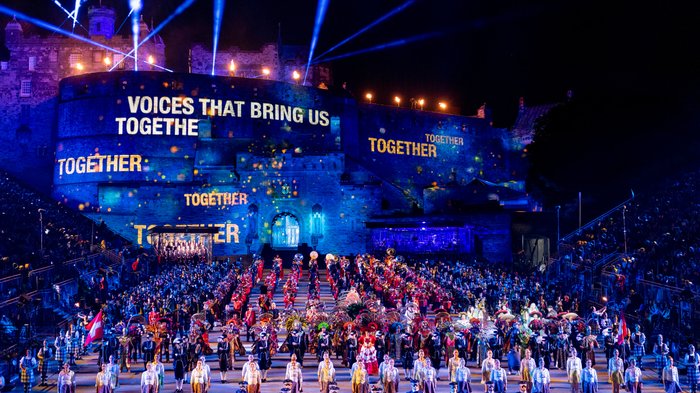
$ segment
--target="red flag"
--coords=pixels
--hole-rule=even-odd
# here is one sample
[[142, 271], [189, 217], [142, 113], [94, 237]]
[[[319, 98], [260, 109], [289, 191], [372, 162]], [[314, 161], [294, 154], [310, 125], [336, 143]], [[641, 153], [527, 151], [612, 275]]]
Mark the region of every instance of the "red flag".
[[85, 346], [89, 345], [92, 341], [103, 338], [103, 314], [102, 309], [85, 328], [88, 332], [85, 341]]
[[624, 316], [624, 312], [621, 312], [620, 323], [620, 328], [617, 339], [617, 344], [619, 345], [623, 344], [623, 342], [628, 330], [626, 321]]
[[137, 258], [132, 264], [131, 266], [133, 271], [136, 271], [138, 269], [139, 259]]

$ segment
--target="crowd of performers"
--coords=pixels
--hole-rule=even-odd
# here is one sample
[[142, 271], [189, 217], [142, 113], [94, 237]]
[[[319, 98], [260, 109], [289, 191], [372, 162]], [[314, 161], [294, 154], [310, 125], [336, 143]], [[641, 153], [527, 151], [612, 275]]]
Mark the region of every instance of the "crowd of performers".
[[[247, 393], [259, 392], [261, 383], [265, 383], [276, 353], [289, 353], [284, 385], [293, 393], [301, 392], [304, 383], [301, 370], [311, 357], [318, 366], [318, 386], [322, 393], [336, 391], [336, 366], [348, 371], [353, 393], [368, 393], [373, 383], [388, 393], [400, 392], [401, 381], [409, 381], [412, 391], [431, 392], [449, 390], [460, 393], [471, 393], [479, 383], [484, 391], [506, 392], [511, 374], [525, 393], [547, 393], [551, 383], [549, 369], [564, 369], [573, 392], [597, 393], [599, 373], [606, 372], [615, 393], [624, 385], [629, 392], [641, 392], [641, 359], [649, 349], [655, 354], [660, 379], [668, 392], [680, 392], [679, 374], [660, 335], [652, 346], [638, 325], [628, 331], [624, 319], [608, 318], [608, 310], [594, 310], [582, 319], [576, 298], [541, 286], [537, 279], [459, 263], [412, 266], [389, 250], [382, 260], [365, 254], [352, 259], [326, 254], [327, 279], [336, 302], [330, 307], [321, 300], [318, 254], [312, 251], [306, 273], [302, 254], [297, 254], [286, 275], [280, 258], [276, 256], [266, 277], [260, 257], [245, 269], [240, 263], [180, 264], [121, 294], [115, 295], [104, 305], [105, 323], [109, 333], [98, 347], [100, 372], [96, 378], [97, 393], [109, 393], [118, 388], [120, 372], [141, 372], [142, 393], [159, 393], [165, 379], [163, 362], [172, 362], [176, 392], [181, 393], [186, 382], [195, 393], [208, 392], [213, 375], [206, 356], [217, 357], [220, 383], [238, 379]], [[48, 364], [53, 355], [59, 369], [59, 393], [72, 393], [75, 383], [70, 366], [83, 352], [84, 327], [82, 321], [38, 350], [39, 365], [29, 353], [20, 362], [28, 376], [38, 366], [44, 383]], [[684, 360], [691, 392], [696, 392], [700, 359], [691, 346]], [[209, 344], [209, 333], [217, 322], [222, 325], [215, 352]], [[309, 283], [303, 307], [296, 300], [301, 279]], [[607, 364], [596, 367], [595, 349], [605, 349]], [[284, 296], [284, 306], [278, 310], [273, 298], [279, 289]], [[240, 375], [230, 373], [239, 359], [243, 362]], [[257, 299], [250, 298], [253, 287], [261, 288]], [[277, 337], [280, 331], [288, 333], [283, 341]], [[249, 342], [249, 353], [242, 343]]]
[[210, 252], [203, 240], [191, 240], [175, 239], [170, 236], [166, 236], [165, 238], [155, 237], [153, 241], [153, 247], [160, 261], [173, 261], [180, 262], [191, 261], [195, 262], [204, 261], [208, 261], [211, 256]]

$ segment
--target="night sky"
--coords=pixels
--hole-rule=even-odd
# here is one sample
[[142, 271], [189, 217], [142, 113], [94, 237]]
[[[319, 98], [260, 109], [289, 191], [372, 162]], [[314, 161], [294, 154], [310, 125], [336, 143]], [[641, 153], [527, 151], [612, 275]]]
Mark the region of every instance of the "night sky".
[[[493, 110], [494, 126], [511, 127], [521, 95], [529, 105], [564, 101], [568, 89], [587, 114], [590, 131], [571, 139], [587, 138], [586, 149], [561, 168], [580, 178], [580, 190], [594, 195], [603, 206], [636, 188], [640, 188], [697, 165], [700, 94], [700, 52], [697, 13], [678, 4], [638, 2], [540, 0], [536, 1], [492, 0], [417, 1], [407, 9], [332, 53], [338, 55], [428, 33], [432, 38], [332, 62], [336, 84], [347, 82], [348, 89], [359, 97], [371, 89], [379, 103], [388, 103], [396, 93], [407, 99], [424, 97], [430, 104], [442, 99], [465, 115], [473, 115], [484, 101]], [[263, 43], [277, 40], [279, 25], [283, 43], [309, 45], [317, 5], [315, 1], [245, 0], [226, 2], [220, 49], [232, 44], [253, 50]], [[405, 1], [331, 1], [320, 35], [316, 54], [321, 53]], [[167, 46], [168, 66], [178, 71], [187, 71], [187, 49], [191, 42], [211, 43], [213, 0], [199, 0], [161, 32]], [[57, 24], [65, 18], [51, 0], [3, 0], [3, 4]], [[144, 0], [143, 18], [159, 23], [182, 2], [173, 0]], [[102, 1], [118, 8], [118, 23], [128, 14], [128, 1]], [[72, 8], [72, 1], [61, 0], [66, 8]], [[88, 0], [83, 7], [98, 1]]]

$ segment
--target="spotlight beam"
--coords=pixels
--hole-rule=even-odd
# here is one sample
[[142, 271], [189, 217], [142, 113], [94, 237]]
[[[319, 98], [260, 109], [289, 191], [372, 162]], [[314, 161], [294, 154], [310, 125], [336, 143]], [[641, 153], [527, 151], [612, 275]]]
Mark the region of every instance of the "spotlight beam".
[[[197, 0], [186, 0], [171, 14], [160, 24], [152, 30], [136, 48], [144, 43], [153, 37], [178, 15], [194, 3]], [[113, 66], [109, 71], [113, 70], [125, 59], [120, 59], [120, 61], [116, 62]], [[133, 57], [132, 55], [135, 49], [132, 49], [125, 57]], [[154, 64], [157, 68], [161, 68], [167, 70], [166, 68], [158, 66]]]
[[73, 13], [73, 23], [72, 28], [74, 33], [75, 26], [77, 22], [78, 11], [79, 11], [81, 3], [81, 0], [75, 0], [75, 7]]
[[443, 35], [445, 32], [431, 32], [396, 40], [382, 44], [377, 45], [373, 47], [363, 49], [315, 61], [311, 64], [316, 64], [322, 61], [327, 62], [337, 60], [362, 54], [404, 45], [415, 42], [434, 38]]
[[[0, 13], [10, 16], [16, 17], [18, 19], [23, 20], [50, 31], [66, 36], [109, 51], [123, 55], [126, 57], [133, 57], [121, 51], [84, 37], [61, 29], [44, 21], [11, 9], [5, 6], [0, 4]], [[155, 66], [165, 71], [172, 72], [173, 71], [164, 67]]]
[[221, 27], [223, 12], [225, 4], [225, 0], [214, 0], [214, 15], [213, 38], [213, 48], [212, 65], [211, 76], [215, 75], [215, 70], [216, 58]]
[[317, 12], [316, 13], [315, 24], [311, 43], [309, 53], [307, 64], [302, 85], [305, 84], [313, 57], [313, 55], [318, 39], [320, 32], [330, 0], [318, 0]]
[[335, 50], [374, 27], [395, 15], [399, 13], [413, 4], [416, 0], [408, 0], [408, 1], [388, 12], [388, 13], [372, 22], [355, 33], [343, 40], [320, 55], [313, 59], [314, 62], [331, 52]]
[[[75, 20], [74, 16], [73, 18], [74, 12], [70, 11], [69, 11], [64, 7], [62, 5], [58, 0], [53, 0], [53, 3], [59, 7], [67, 16], [67, 18], [61, 25], [67, 21], [69, 19], [76, 21]], [[79, 22], [77, 22], [78, 26], [80, 27], [87, 32], [88, 30]]]
[[114, 34], [114, 35], [118, 35], [119, 32], [124, 25], [129, 19], [129, 18], [132, 14], [134, 10], [132, 9], [131, 9], [126, 17]]
[[132, 26], [132, 30], [133, 50], [130, 54], [133, 52], [134, 58], [134, 71], [138, 71], [138, 53], [139, 41], [138, 43], [139, 33], [140, 11], [142, 7], [142, 0], [130, 0], [130, 7], [133, 12], [131, 18]]

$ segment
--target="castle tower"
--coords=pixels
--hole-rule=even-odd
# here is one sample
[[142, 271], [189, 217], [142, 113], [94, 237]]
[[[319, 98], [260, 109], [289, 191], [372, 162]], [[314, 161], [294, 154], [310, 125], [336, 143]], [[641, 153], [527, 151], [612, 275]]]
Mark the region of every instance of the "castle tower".
[[89, 25], [89, 36], [93, 38], [101, 36], [107, 39], [111, 39], [114, 33], [116, 14], [113, 9], [105, 6], [100, 5], [96, 6], [90, 7], [88, 11]]
[[13, 20], [8, 23], [5, 28], [5, 40], [6, 44], [11, 44], [16, 43], [22, 38], [23, 34], [23, 30], [21, 24], [14, 17]]

